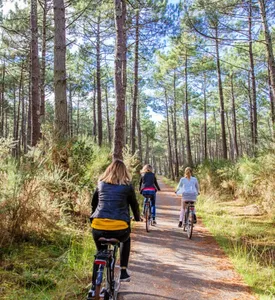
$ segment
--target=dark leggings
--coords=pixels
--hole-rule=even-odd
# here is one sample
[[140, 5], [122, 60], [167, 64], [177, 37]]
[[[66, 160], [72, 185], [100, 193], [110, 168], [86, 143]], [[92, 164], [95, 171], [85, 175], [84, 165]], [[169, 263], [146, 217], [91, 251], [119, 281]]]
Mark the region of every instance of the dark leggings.
[[131, 231], [129, 227], [127, 229], [121, 230], [108, 231], [93, 229], [92, 230], [93, 237], [98, 251], [104, 249], [106, 249], [106, 246], [102, 246], [100, 242], [98, 242], [99, 237], [111, 238], [115, 238], [119, 240], [121, 242], [120, 247], [120, 266], [123, 267], [128, 267], [128, 263], [130, 254], [130, 243], [131, 245], [130, 237], [130, 233]]

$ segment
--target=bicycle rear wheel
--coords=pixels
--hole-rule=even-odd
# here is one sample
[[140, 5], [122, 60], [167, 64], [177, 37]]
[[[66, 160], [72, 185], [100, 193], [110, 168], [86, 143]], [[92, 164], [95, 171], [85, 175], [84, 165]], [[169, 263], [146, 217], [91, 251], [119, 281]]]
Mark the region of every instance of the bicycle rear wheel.
[[[104, 285], [103, 284], [107, 282], [106, 277], [106, 267], [105, 269], [104, 265], [100, 265], [98, 271], [96, 279], [95, 296], [95, 300], [100, 300], [100, 297], [102, 300], [102, 290], [101, 290]], [[105, 298], [105, 291], [104, 293], [104, 300]]]
[[149, 206], [146, 206], [145, 211], [145, 215], [146, 227], [146, 231], [149, 232], [150, 226], [150, 221], [151, 223], [150, 216]]
[[190, 212], [188, 217], [187, 224], [187, 235], [189, 239], [191, 239], [193, 230], [194, 217], [192, 212]]

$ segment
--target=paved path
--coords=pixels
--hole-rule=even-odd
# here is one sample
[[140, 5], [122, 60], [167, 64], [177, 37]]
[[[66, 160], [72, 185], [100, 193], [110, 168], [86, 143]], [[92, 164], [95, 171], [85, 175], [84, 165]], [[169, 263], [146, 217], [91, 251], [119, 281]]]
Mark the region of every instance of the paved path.
[[164, 299], [179, 300], [220, 299], [218, 300], [230, 299], [234, 300], [241, 299], [245, 300], [257, 298], [250, 294], [249, 290], [240, 277], [234, 270], [229, 260], [222, 251], [206, 229], [201, 224], [200, 219], [194, 230], [192, 240], [189, 240], [186, 235], [181, 229], [177, 227], [180, 204], [180, 197], [175, 195], [173, 190], [161, 182], [161, 191], [157, 196], [157, 225], [151, 228], [150, 232], [146, 234], [144, 221], [135, 223], [132, 235], [132, 248], [129, 267], [129, 271], [131, 275], [131, 283], [121, 283], [119, 300], [139, 300]]

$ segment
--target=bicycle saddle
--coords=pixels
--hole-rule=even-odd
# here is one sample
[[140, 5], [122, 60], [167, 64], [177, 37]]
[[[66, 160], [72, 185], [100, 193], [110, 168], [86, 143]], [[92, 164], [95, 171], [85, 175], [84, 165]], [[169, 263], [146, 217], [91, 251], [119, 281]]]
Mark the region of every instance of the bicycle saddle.
[[107, 238], [102, 237], [97, 240], [100, 242], [106, 244], [110, 244], [114, 245], [120, 243], [120, 241], [118, 239], [112, 238], [107, 239]]

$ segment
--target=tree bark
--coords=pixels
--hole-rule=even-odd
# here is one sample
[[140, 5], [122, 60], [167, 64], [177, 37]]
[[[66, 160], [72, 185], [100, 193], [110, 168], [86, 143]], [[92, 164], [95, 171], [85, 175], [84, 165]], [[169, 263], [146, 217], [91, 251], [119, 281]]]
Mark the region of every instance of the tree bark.
[[174, 70], [173, 84], [174, 96], [174, 106], [173, 110], [174, 114], [173, 121], [173, 128], [174, 138], [175, 156], [175, 176], [178, 180], [179, 176], [179, 160], [178, 156], [177, 133], [177, 105], [176, 88], [176, 75]]
[[168, 151], [169, 159], [168, 157], [169, 162], [170, 178], [173, 180], [175, 180], [174, 169], [173, 171], [172, 154], [171, 140], [170, 133], [169, 115], [168, 101], [167, 96], [167, 92], [165, 89], [165, 99], [166, 113], [167, 131], [168, 147]]
[[263, 28], [265, 36], [265, 41], [267, 53], [268, 61], [268, 65], [270, 69], [270, 75], [271, 86], [274, 99], [275, 97], [275, 61], [273, 52], [272, 41], [270, 32], [267, 21], [266, 14], [266, 4], [265, 0], [258, 0], [259, 5], [261, 14]]
[[41, 85], [40, 90], [41, 96], [40, 94], [41, 99], [40, 104], [40, 115], [42, 123], [45, 118], [45, 83], [46, 63], [46, 45], [47, 47], [46, 38], [47, 16], [48, 10], [48, 5], [47, 1], [49, 0], [44, 0], [44, 6], [41, 5], [43, 10], [43, 15], [42, 40], [42, 44], [41, 63]]
[[98, 138], [98, 145], [101, 146], [102, 144], [102, 138], [103, 134], [102, 125], [102, 106], [101, 87], [101, 66], [100, 41], [100, 16], [98, 16], [97, 25], [96, 45], [96, 49], [97, 69], [97, 117], [98, 132], [97, 130]]
[[94, 75], [94, 85], [93, 102], [93, 135], [95, 143], [97, 139], [97, 122], [96, 105], [96, 93], [97, 89], [96, 84], [96, 75]]
[[31, 48], [31, 82], [32, 104], [32, 146], [36, 145], [40, 137], [40, 123], [39, 119], [40, 111], [40, 99], [39, 90], [40, 70], [39, 66], [38, 47], [38, 39], [37, 16], [37, 0], [31, 0], [31, 31], [32, 35]]
[[143, 156], [142, 155], [142, 142], [141, 133], [140, 116], [140, 106], [138, 103], [137, 118], [137, 126], [138, 142], [138, 149], [139, 149], [138, 153], [139, 157], [139, 161], [142, 163]]
[[125, 134], [125, 97], [126, 91], [125, 87], [126, 81], [126, 20], [126, 0], [114, 0], [115, 10], [116, 41], [115, 66], [115, 83], [116, 105], [116, 110], [115, 121], [113, 155], [113, 159], [123, 159], [124, 136]]
[[225, 121], [224, 101], [222, 82], [221, 75], [220, 61], [219, 54], [219, 50], [218, 31], [218, 27], [216, 24], [215, 30], [215, 34], [216, 54], [217, 73], [218, 79], [219, 94], [220, 102], [220, 113], [221, 125], [222, 145], [223, 158], [226, 159], [227, 159], [227, 145], [226, 140]]
[[234, 88], [233, 75], [231, 75], [231, 90], [232, 108], [232, 115], [233, 121], [232, 119], [233, 125], [233, 131], [234, 149], [234, 158], [238, 158], [239, 156], [238, 144], [237, 139], [237, 129], [236, 116], [235, 99]]
[[189, 112], [188, 93], [188, 72], [187, 68], [188, 66], [188, 62], [187, 51], [185, 54], [185, 124], [186, 140], [186, 144], [187, 160], [188, 166], [193, 167], [193, 162], [191, 148], [190, 136], [189, 119]]
[[65, 17], [65, 13], [64, 0], [53, 0], [54, 10], [54, 74], [54, 81], [55, 103], [55, 129], [57, 138], [60, 139], [66, 138], [68, 133], [67, 110], [66, 82], [66, 41], [65, 24], [66, 22]]
[[135, 42], [135, 52], [134, 73], [134, 93], [133, 97], [132, 114], [132, 121], [131, 142], [131, 150], [133, 156], [136, 150], [136, 113], [137, 107], [138, 87], [139, 82], [138, 78], [139, 74], [138, 70], [139, 66], [139, 10], [137, 10], [136, 17], [136, 30], [135, 35], [136, 33]]
[[268, 68], [268, 85], [269, 89], [270, 105], [271, 113], [272, 129], [272, 135], [274, 139], [275, 137], [275, 97], [273, 96], [271, 83], [270, 68]]
[[109, 145], [111, 146], [112, 140], [111, 131], [111, 127], [109, 113], [109, 109], [108, 92], [108, 87], [107, 84], [105, 90], [106, 106], [106, 112], [107, 124], [108, 140]]
[[253, 105], [253, 101], [251, 95], [251, 85], [250, 74], [250, 70], [248, 73], [248, 89], [249, 107], [250, 125], [251, 139], [252, 149], [252, 153], [254, 156], [255, 150], [255, 142], [254, 144], [255, 139], [254, 134], [255, 134], [254, 129], [254, 122]]
[[207, 105], [206, 88], [206, 75], [204, 72], [204, 82], [203, 87], [204, 103], [204, 159], [206, 160], [208, 158], [207, 147]]
[[0, 133], [0, 137], [4, 137], [4, 133], [5, 115], [5, 76], [6, 70], [5, 66], [5, 62], [4, 60], [2, 75], [1, 92], [0, 90], [1, 96], [1, 116]]
[[258, 141], [258, 128], [257, 113], [257, 109], [256, 88], [256, 84], [254, 66], [253, 48], [252, 45], [253, 44], [252, 37], [252, 2], [253, 1], [249, 0], [249, 10], [248, 23], [249, 27], [248, 31], [249, 43], [249, 49], [250, 69], [252, 88], [252, 103], [253, 123], [253, 137], [252, 144], [253, 142], [253, 147], [254, 149]]
[[73, 137], [73, 109], [72, 96], [73, 98], [72, 93], [72, 83], [70, 79], [69, 80], [69, 93], [68, 110], [68, 126], [69, 136], [72, 137]]

